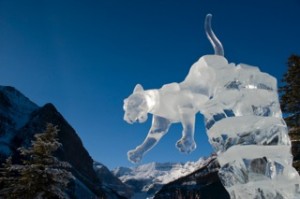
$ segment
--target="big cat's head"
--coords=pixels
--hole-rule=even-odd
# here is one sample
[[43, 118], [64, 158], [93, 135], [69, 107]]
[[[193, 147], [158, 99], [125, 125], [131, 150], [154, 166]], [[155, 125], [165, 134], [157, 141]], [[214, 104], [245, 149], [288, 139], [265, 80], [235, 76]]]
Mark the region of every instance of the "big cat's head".
[[138, 122], [142, 123], [146, 121], [147, 119], [148, 110], [148, 106], [145, 94], [144, 95], [144, 91], [141, 85], [137, 84], [139, 85], [136, 85], [134, 90], [132, 94], [127, 98], [124, 101], [124, 103], [123, 108], [125, 112], [124, 115], [124, 120], [129, 123], [131, 124], [138, 121]]

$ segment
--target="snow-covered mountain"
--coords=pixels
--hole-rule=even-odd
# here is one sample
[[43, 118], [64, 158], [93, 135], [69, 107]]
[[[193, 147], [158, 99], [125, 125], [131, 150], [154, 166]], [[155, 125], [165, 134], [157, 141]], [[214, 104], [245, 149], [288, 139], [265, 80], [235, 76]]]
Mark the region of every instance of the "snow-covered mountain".
[[203, 166], [190, 174], [186, 176], [180, 178], [165, 185], [160, 189], [158, 193], [156, 193], [154, 199], [176, 198], [186, 198], [209, 199], [230, 199], [229, 195], [223, 186], [218, 175], [218, 171], [220, 166], [215, 156], [213, 156], [207, 160]]
[[[94, 198], [115, 199], [128, 198], [127, 195], [119, 195], [114, 189], [107, 187], [104, 181], [104, 176], [96, 174], [96, 173], [93, 167], [93, 161], [88, 152], [84, 147], [80, 138], [76, 132], [52, 104], [48, 103], [40, 107], [14, 88], [9, 86], [0, 86], [0, 166], [8, 156], [12, 155], [14, 161], [18, 161], [19, 158], [17, 149], [21, 146], [29, 146], [35, 134], [43, 132], [48, 122], [58, 126], [59, 131], [58, 136], [59, 140], [63, 145], [56, 151], [55, 156], [61, 160], [66, 161], [72, 165], [71, 172], [77, 179], [71, 183], [69, 192], [72, 198], [76, 199], [87, 198]], [[117, 180], [112, 174], [109, 174]]]
[[132, 199], [148, 198], [152, 197], [160, 190], [162, 186], [180, 178], [188, 175], [201, 168], [209, 162], [214, 157], [210, 157], [206, 159], [200, 158], [197, 162], [177, 163], [151, 163], [129, 168], [123, 167], [118, 167], [111, 172], [117, 177], [124, 183], [131, 187], [135, 193]]
[[[11, 143], [18, 130], [27, 123], [30, 117], [30, 114], [39, 108], [36, 104], [32, 102], [26, 97], [17, 90], [12, 87], [6, 86], [0, 86], [0, 150], [2, 155], [6, 156], [12, 154], [11, 147]], [[1, 159], [1, 154], [0, 157]]]
[[121, 182], [121, 180], [113, 175], [108, 168], [104, 165], [98, 162], [94, 162], [93, 167], [96, 173], [98, 178], [102, 179], [102, 186], [107, 188], [113, 190], [121, 196], [123, 196], [127, 198], [131, 198], [133, 194], [133, 192], [132, 188], [125, 184]]

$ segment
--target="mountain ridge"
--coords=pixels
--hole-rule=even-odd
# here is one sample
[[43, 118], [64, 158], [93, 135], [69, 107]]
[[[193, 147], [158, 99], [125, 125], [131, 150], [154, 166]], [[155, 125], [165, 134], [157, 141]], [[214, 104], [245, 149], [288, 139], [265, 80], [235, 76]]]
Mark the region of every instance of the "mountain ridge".
[[61, 160], [69, 162], [72, 166], [71, 171], [76, 178], [76, 180], [70, 183], [72, 187], [70, 188], [71, 198], [83, 198], [78, 196], [84, 196], [84, 198], [106, 198], [113, 199], [126, 198], [125, 196], [121, 196], [114, 190], [103, 185], [102, 178], [97, 175], [93, 167], [93, 160], [86, 149], [84, 147], [80, 138], [76, 132], [66, 120], [57, 110], [53, 104], [48, 103], [40, 107], [38, 106], [16, 89], [10, 86], [0, 86], [0, 159], [0, 163], [3, 163], [8, 156], [12, 155], [14, 161], [18, 161], [19, 157], [17, 149], [22, 146], [28, 147], [31, 143], [31, 141], [36, 133], [42, 133], [49, 122], [58, 127], [59, 130], [58, 135], [59, 140], [63, 145], [53, 154]]
[[190, 174], [201, 168], [213, 159], [216, 157], [212, 156], [207, 158], [201, 158], [197, 161], [193, 162], [181, 163], [158, 163], [154, 162], [133, 167], [118, 167], [111, 171], [117, 177], [125, 184], [126, 184], [133, 189], [135, 193], [133, 198], [149, 198], [154, 197], [155, 194], [165, 185]]
[[205, 164], [200, 168], [189, 174], [167, 184], [162, 187], [159, 192], [155, 194], [154, 199], [177, 198], [186, 198], [209, 199], [230, 199], [229, 195], [223, 186], [218, 176], [219, 164], [215, 156], [211, 156], [209, 160], [205, 162]]

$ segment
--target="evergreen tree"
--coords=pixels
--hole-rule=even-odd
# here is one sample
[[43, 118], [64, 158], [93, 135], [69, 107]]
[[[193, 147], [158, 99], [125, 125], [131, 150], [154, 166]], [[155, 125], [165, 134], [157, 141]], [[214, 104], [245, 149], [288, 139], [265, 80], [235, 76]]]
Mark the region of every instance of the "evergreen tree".
[[294, 156], [294, 160], [293, 165], [300, 174], [300, 150], [299, 146], [300, 138], [300, 56], [293, 55], [289, 57], [287, 65], [288, 67], [287, 73], [283, 77], [284, 86], [280, 87], [279, 91], [281, 95], [280, 100], [281, 108], [285, 116], [285, 120], [289, 129], [289, 135], [292, 141], [292, 152]]
[[285, 120], [289, 128], [289, 132], [292, 139], [300, 139], [300, 56], [294, 55], [293, 55], [289, 57], [287, 65], [288, 66], [288, 70], [286, 74], [284, 76], [282, 81], [284, 82], [284, 86], [280, 87], [281, 98], [280, 101], [282, 111], [286, 114]]
[[58, 141], [57, 135], [58, 131], [57, 127], [50, 124], [48, 124], [45, 132], [39, 134], [35, 134], [35, 140], [32, 141], [32, 146], [28, 148], [21, 147], [18, 149], [22, 158], [22, 165], [12, 164], [10, 157], [3, 165], [0, 181], [4, 186], [0, 192], [0, 196], [4, 196], [6, 198], [13, 198], [36, 199], [43, 198], [47, 199], [54, 198], [69, 198], [65, 191], [70, 180], [70, 179], [74, 178], [71, 173], [66, 170], [71, 167], [67, 162], [62, 162], [52, 155], [61, 145]]
[[0, 188], [1, 186], [0, 192], [0, 196], [5, 196], [6, 194], [3, 195], [3, 193], [7, 193], [11, 194], [6, 198], [16, 198], [16, 197], [13, 193], [13, 189], [16, 185], [18, 174], [17, 172], [18, 168], [19, 165], [13, 165], [12, 163], [12, 159], [10, 156], [8, 159], [7, 157], [5, 164], [4, 162], [1, 169], [0, 167]]

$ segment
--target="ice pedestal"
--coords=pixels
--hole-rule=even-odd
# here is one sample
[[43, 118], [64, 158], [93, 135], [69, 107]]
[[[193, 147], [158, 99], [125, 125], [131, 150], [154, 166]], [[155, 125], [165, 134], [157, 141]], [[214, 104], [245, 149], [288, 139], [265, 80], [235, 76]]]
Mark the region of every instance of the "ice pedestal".
[[[231, 64], [224, 64], [224, 59], [217, 56], [215, 57], [210, 56], [203, 59], [205, 65], [209, 64], [214, 71], [214, 75], [218, 81], [215, 82], [214, 89], [211, 99], [202, 111], [205, 116], [207, 133], [211, 144], [217, 153], [221, 167], [219, 173], [220, 178], [224, 186], [229, 193], [232, 199], [276, 199], [293, 199], [300, 198], [300, 193], [299, 186], [300, 182], [298, 173], [292, 166], [292, 156], [290, 152], [291, 145], [286, 124], [282, 118], [277, 93], [276, 79], [265, 73], [260, 72], [258, 68], [244, 65], [235, 66]], [[211, 58], [215, 62], [212, 64]], [[221, 59], [218, 63], [217, 59]], [[221, 67], [219, 63], [223, 63]]]
[[[247, 158], [243, 157], [229, 162], [221, 166], [219, 173], [219, 175], [223, 184], [229, 193], [232, 199], [243, 199], [247, 198], [268, 199], [294, 199], [299, 198], [299, 178], [298, 174], [295, 170], [285, 159], [292, 159], [289, 157], [282, 159], [286, 154], [288, 147], [285, 148], [281, 147], [272, 147], [271, 148], [265, 147], [266, 148], [257, 147], [262, 150], [269, 150], [273, 152], [280, 152], [275, 157], [271, 154], [264, 154], [270, 156], [267, 158], [264, 156], [257, 158]], [[255, 152], [254, 146], [249, 147], [244, 147], [247, 149], [239, 150], [242, 149], [238, 147], [235, 149], [243, 153], [243, 150], [250, 150]]]

